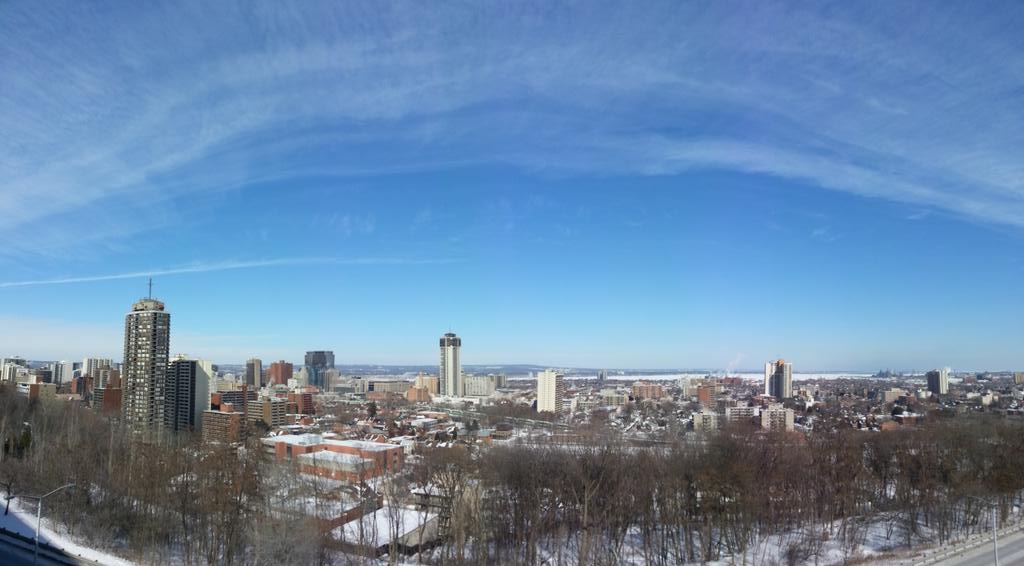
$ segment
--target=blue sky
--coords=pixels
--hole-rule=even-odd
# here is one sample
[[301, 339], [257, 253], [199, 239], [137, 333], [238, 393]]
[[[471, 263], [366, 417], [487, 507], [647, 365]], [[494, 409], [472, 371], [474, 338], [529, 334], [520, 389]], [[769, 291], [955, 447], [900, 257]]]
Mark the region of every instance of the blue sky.
[[334, 349], [339, 363], [435, 363], [437, 337], [450, 327], [464, 337], [464, 362], [624, 367], [754, 367], [781, 355], [801, 369], [1023, 368], [1024, 210], [1024, 7], [1017, 3], [643, 3], [300, 3], [10, 3], [0, 8], [0, 309], [0, 353], [48, 359], [100, 354], [121, 358], [123, 313], [145, 290], [145, 273], [156, 273], [156, 293], [173, 313], [172, 349], [229, 364], [254, 356], [299, 360], [306, 349]]

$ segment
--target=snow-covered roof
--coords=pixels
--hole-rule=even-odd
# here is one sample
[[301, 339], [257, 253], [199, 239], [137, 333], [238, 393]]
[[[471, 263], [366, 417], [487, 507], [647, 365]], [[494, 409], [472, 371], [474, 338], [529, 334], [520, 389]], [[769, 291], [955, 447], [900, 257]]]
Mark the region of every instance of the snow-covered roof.
[[343, 446], [365, 451], [379, 451], [381, 452], [396, 449], [395, 445], [388, 443], [382, 443], [358, 440], [323, 440], [325, 445]]
[[335, 452], [327, 450], [322, 450], [314, 452], [302, 454], [298, 456], [299, 462], [313, 464], [313, 463], [320, 464], [331, 463], [347, 467], [359, 467], [367, 465], [371, 461], [357, 455]]
[[268, 439], [272, 444], [283, 443], [294, 445], [306, 445], [304, 446], [319, 444], [324, 442], [323, 436], [316, 434], [308, 433], [306, 434], [289, 434], [272, 437]]
[[349, 543], [362, 545], [376, 548], [391, 543], [393, 533], [397, 539], [414, 532], [435, 517], [434, 513], [425, 512], [415, 509], [403, 507], [386, 506], [372, 513], [333, 529], [332, 535], [337, 538]]

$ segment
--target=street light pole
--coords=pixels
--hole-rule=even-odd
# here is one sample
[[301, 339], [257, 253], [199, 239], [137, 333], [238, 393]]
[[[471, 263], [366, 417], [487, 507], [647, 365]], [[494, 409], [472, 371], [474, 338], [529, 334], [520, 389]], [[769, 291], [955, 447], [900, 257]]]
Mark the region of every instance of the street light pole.
[[990, 506], [991, 514], [993, 547], [994, 563], [995, 566], [999, 566], [998, 547], [998, 539], [997, 530], [998, 526], [997, 519], [997, 506], [996, 502], [974, 496], [968, 495], [966, 497], [982, 502]]
[[73, 486], [73, 484], [67, 484], [42, 495], [31, 495], [19, 494], [8, 496], [8, 500], [18, 497], [25, 499], [35, 499], [37, 502], [37, 520], [34, 541], [34, 550], [33, 565], [38, 564], [39, 542], [39, 534], [41, 526], [41, 511], [43, 500], [47, 497], [62, 490]]
[[998, 548], [997, 541], [997, 511], [996, 506], [993, 502], [991, 509], [993, 528], [993, 544], [994, 560], [995, 566], [999, 566]]

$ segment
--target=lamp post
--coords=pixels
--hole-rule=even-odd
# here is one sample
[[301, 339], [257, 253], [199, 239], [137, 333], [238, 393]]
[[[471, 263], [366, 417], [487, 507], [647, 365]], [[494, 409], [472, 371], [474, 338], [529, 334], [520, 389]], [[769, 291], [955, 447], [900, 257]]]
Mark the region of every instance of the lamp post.
[[995, 566], [999, 566], [997, 531], [997, 506], [995, 502], [986, 500], [979, 497], [967, 495], [966, 497], [979, 501], [989, 506], [991, 511], [992, 532], [994, 563]]
[[39, 540], [39, 534], [41, 523], [41, 511], [43, 500], [48, 497], [62, 490], [73, 486], [73, 484], [67, 484], [42, 495], [35, 495], [19, 494], [8, 496], [7, 500], [17, 497], [25, 499], [35, 499], [37, 502], [37, 520], [34, 541], [34, 551], [33, 564], [38, 564]]

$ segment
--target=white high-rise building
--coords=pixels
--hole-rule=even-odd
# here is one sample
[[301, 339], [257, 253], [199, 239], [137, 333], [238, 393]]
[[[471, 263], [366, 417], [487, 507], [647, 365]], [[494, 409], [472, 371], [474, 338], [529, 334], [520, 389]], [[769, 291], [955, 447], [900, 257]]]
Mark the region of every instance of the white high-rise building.
[[74, 363], [69, 361], [61, 361], [54, 364], [54, 372], [53, 377], [54, 381], [58, 386], [64, 383], [70, 383], [74, 376]]
[[565, 391], [564, 380], [564, 375], [549, 369], [537, 374], [537, 411], [559, 413], [562, 411]]
[[97, 377], [97, 371], [104, 368], [108, 369], [113, 367], [112, 359], [96, 358], [85, 358], [82, 363], [81, 370], [81, 376]]
[[15, 357], [13, 358], [0, 358], [0, 380], [13, 382], [18, 381], [19, 376], [27, 373], [28, 362], [22, 358]]
[[788, 363], [781, 359], [774, 361], [770, 361], [765, 364], [765, 395], [769, 395], [779, 399], [792, 398], [792, 363]]
[[123, 421], [132, 431], [148, 435], [159, 431], [164, 425], [165, 384], [169, 358], [170, 312], [165, 311], [164, 302], [150, 298], [145, 298], [134, 303], [125, 320], [125, 334], [124, 361], [122, 369], [122, 411]]
[[440, 395], [455, 397], [463, 397], [465, 394], [460, 357], [461, 339], [455, 334], [450, 332], [443, 335], [440, 340], [440, 363], [439, 367]]

